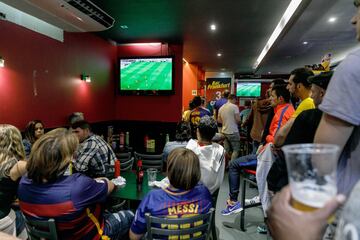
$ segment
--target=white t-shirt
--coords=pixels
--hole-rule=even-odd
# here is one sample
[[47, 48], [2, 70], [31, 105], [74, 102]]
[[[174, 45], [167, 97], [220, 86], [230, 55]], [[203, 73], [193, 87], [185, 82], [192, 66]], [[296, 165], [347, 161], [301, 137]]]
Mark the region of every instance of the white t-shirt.
[[200, 181], [208, 188], [212, 195], [220, 186], [222, 182], [224, 177], [225, 163], [225, 152], [224, 148], [220, 145], [216, 143], [212, 143], [211, 145], [200, 146], [196, 140], [191, 139], [187, 144], [186, 148], [191, 150], [199, 157], [201, 172], [201, 177]]
[[219, 116], [221, 117], [222, 121], [222, 133], [229, 134], [239, 133], [238, 127], [238, 125], [235, 117], [237, 113], [238, 114], [239, 114], [239, 110], [237, 106], [235, 104], [228, 102], [222, 106], [219, 110]]

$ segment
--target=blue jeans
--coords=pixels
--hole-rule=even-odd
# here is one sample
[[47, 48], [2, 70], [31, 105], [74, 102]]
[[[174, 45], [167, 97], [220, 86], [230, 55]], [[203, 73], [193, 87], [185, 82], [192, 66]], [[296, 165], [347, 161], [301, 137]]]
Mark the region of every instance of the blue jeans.
[[129, 210], [124, 210], [126, 211], [120, 211], [116, 213], [113, 213], [105, 212], [104, 215], [105, 224], [104, 229], [104, 234], [112, 239], [116, 240], [117, 239], [128, 239], [128, 235], [132, 222], [134, 218], [134, 214]]
[[232, 160], [229, 165], [229, 188], [230, 194], [229, 192], [230, 200], [233, 201], [238, 201], [239, 190], [240, 184], [240, 174], [241, 170], [245, 167], [254, 166], [254, 168], [256, 168], [256, 164], [248, 164], [255, 160], [257, 160], [257, 158], [256, 154], [249, 154], [236, 159]]

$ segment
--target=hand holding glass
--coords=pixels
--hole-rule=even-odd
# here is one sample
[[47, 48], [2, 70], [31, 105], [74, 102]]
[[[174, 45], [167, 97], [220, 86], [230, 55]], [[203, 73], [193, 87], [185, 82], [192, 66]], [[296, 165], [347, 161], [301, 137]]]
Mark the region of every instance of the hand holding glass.
[[292, 206], [297, 209], [303, 211], [312, 211], [322, 207], [331, 199], [336, 196], [337, 192], [336, 181], [336, 173], [338, 157], [339, 147], [335, 145], [327, 144], [295, 144], [293, 145], [287, 145], [282, 148], [285, 155], [289, 178], [290, 187], [292, 196]]

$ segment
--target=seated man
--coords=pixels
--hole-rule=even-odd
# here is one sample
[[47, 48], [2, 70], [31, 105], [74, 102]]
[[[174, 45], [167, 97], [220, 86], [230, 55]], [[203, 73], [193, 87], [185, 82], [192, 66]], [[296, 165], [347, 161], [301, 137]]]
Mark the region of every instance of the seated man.
[[179, 218], [187, 215], [192, 216], [208, 212], [212, 206], [211, 196], [207, 188], [203, 184], [198, 184], [201, 175], [199, 159], [192, 151], [184, 148], [176, 148], [169, 154], [168, 161], [167, 171], [170, 184], [167, 188], [152, 190], [141, 202], [137, 210], [129, 233], [130, 239], [135, 240], [141, 239], [147, 230], [145, 215], [145, 213], [149, 213], [153, 216], [158, 216], [172, 218]]
[[163, 152], [163, 161], [166, 162], [169, 154], [173, 149], [180, 147], [185, 147], [190, 139], [191, 139], [191, 132], [190, 125], [188, 122], [182, 121], [177, 124], [176, 129], [175, 141], [167, 142], [164, 147]]
[[101, 137], [91, 133], [90, 128], [90, 124], [86, 121], [78, 121], [71, 125], [71, 128], [74, 134], [75, 133], [79, 140], [80, 144], [75, 154], [75, 157], [73, 161], [74, 171], [82, 173], [92, 178], [97, 177], [104, 177], [107, 172], [107, 168], [108, 164], [113, 165], [116, 159], [116, 155], [106, 141], [101, 138]]
[[217, 190], [218, 190], [223, 180], [225, 167], [225, 152], [224, 148], [220, 145], [212, 142], [213, 137], [214, 137], [217, 130], [217, 124], [214, 118], [207, 116], [203, 116], [200, 120], [197, 130], [197, 140], [191, 139], [186, 147], [194, 152], [198, 156], [200, 161], [201, 177], [200, 181], [207, 187], [212, 194]]
[[[288, 121], [291, 117], [294, 112], [294, 108], [289, 102], [290, 98], [290, 94], [286, 87], [278, 85], [271, 89], [271, 104], [274, 109], [274, 116], [271, 122], [269, 129], [269, 133], [266, 137], [266, 142], [270, 143], [273, 141], [276, 131]], [[258, 155], [254, 154], [243, 156], [232, 161], [229, 166], [229, 188], [230, 192], [229, 194], [230, 198], [227, 202], [227, 208], [224, 210], [222, 210], [222, 215], [228, 215], [242, 211], [242, 207], [238, 199], [240, 179], [240, 173], [244, 163], [252, 160], [256, 161]]]
[[78, 145], [78, 138], [67, 130], [59, 128], [51, 131], [38, 140], [34, 145], [26, 167], [28, 174], [22, 178], [19, 185], [18, 192], [20, 207], [25, 216], [32, 219], [37, 219], [46, 220], [54, 217], [56, 224], [59, 239], [100, 239], [101, 236], [107, 236], [113, 239], [123, 239], [122, 237], [127, 235], [134, 216], [131, 211], [123, 211], [115, 213], [104, 213], [103, 205], [107, 197], [114, 190], [114, 184], [105, 178], [94, 180], [82, 174], [78, 173], [66, 177], [64, 173], [70, 163], [74, 153]]

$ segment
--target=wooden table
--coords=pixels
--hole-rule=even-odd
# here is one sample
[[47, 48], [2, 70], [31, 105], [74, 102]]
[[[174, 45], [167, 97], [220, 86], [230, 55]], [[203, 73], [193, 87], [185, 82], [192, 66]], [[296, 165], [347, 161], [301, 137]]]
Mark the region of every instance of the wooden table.
[[[114, 191], [111, 193], [110, 197], [113, 198], [128, 200], [133, 201], [140, 201], [145, 197], [147, 193], [153, 189], [159, 189], [156, 187], [149, 187], [148, 184], [148, 180], [147, 173], [148, 172], [144, 171], [144, 176], [142, 185], [137, 186], [136, 179], [136, 173], [131, 171], [126, 171], [128, 172], [121, 172], [121, 176], [125, 178], [126, 180], [126, 185], [123, 187], [116, 187]], [[157, 181], [158, 181], [162, 180], [165, 176], [161, 173], [158, 172], [157, 177]]]

